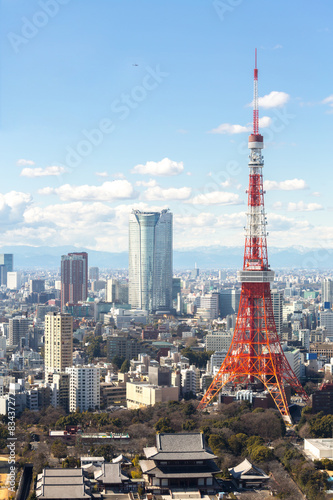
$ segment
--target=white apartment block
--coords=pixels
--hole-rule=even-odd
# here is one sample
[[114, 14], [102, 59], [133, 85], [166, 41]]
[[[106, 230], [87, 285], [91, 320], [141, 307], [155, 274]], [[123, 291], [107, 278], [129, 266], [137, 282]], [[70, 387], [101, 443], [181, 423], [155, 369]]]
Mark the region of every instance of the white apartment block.
[[284, 353], [291, 368], [298, 379], [300, 380], [301, 374], [301, 354], [299, 349], [296, 349], [292, 350], [288, 350], [284, 351]]
[[86, 366], [67, 367], [65, 372], [70, 374], [70, 389], [69, 412], [75, 412], [77, 408], [81, 412], [100, 408], [100, 369], [95, 366], [90, 365]]
[[200, 370], [193, 365], [191, 365], [190, 368], [182, 369], [181, 372], [181, 383], [182, 391], [183, 395], [191, 392], [194, 394], [200, 393]]

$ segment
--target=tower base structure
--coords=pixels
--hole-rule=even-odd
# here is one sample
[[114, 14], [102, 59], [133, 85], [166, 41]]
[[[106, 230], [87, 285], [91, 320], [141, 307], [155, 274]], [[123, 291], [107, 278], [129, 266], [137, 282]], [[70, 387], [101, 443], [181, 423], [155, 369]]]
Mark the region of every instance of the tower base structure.
[[200, 403], [199, 408], [205, 408], [209, 403], [226, 384], [231, 383], [235, 385], [253, 383], [255, 379], [262, 383], [271, 395], [283, 419], [288, 426], [292, 423], [285, 391], [284, 385], [288, 384], [304, 399], [308, 401], [308, 397], [291, 368], [282, 349], [276, 329], [269, 282], [251, 282], [243, 281], [239, 309], [234, 335], [227, 355], [217, 374]]

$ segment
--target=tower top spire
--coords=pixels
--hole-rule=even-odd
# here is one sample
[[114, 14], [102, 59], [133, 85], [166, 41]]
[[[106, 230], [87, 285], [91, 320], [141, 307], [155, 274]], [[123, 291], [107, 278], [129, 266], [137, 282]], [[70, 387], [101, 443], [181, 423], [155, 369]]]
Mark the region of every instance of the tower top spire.
[[[258, 94], [258, 79], [257, 56], [257, 49], [255, 49], [255, 57], [254, 78], [254, 82], [253, 105], [253, 129], [252, 133], [249, 137], [249, 147], [258, 147], [261, 148], [263, 147], [263, 138], [259, 132], [259, 117]], [[255, 146], [253, 143], [257, 143]]]

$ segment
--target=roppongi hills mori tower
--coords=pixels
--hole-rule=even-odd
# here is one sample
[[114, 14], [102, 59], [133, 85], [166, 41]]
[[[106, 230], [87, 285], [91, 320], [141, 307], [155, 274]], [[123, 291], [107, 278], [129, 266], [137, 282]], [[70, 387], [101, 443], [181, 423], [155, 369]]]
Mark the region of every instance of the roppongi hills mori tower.
[[160, 212], [144, 212], [137, 210], [133, 210], [129, 218], [129, 302], [133, 309], [141, 309], [149, 312], [162, 311], [169, 311], [172, 307], [172, 213], [168, 210], [163, 210]]

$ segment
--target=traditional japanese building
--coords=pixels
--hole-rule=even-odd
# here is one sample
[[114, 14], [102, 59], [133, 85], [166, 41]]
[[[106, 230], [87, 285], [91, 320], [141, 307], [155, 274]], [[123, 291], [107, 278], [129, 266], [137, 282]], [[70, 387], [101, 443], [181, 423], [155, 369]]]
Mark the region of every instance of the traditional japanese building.
[[147, 459], [139, 461], [145, 479], [149, 489], [155, 490], [178, 488], [212, 489], [214, 485], [214, 475], [221, 472], [213, 460], [217, 458], [205, 444], [203, 433], [191, 433], [169, 434], [160, 433], [156, 435], [156, 447], [145, 448], [144, 453]]
[[239, 488], [260, 488], [263, 484], [269, 480], [269, 476], [264, 473], [264, 471], [252, 464], [249, 460], [245, 459], [244, 461], [237, 466], [228, 470], [236, 482]]

